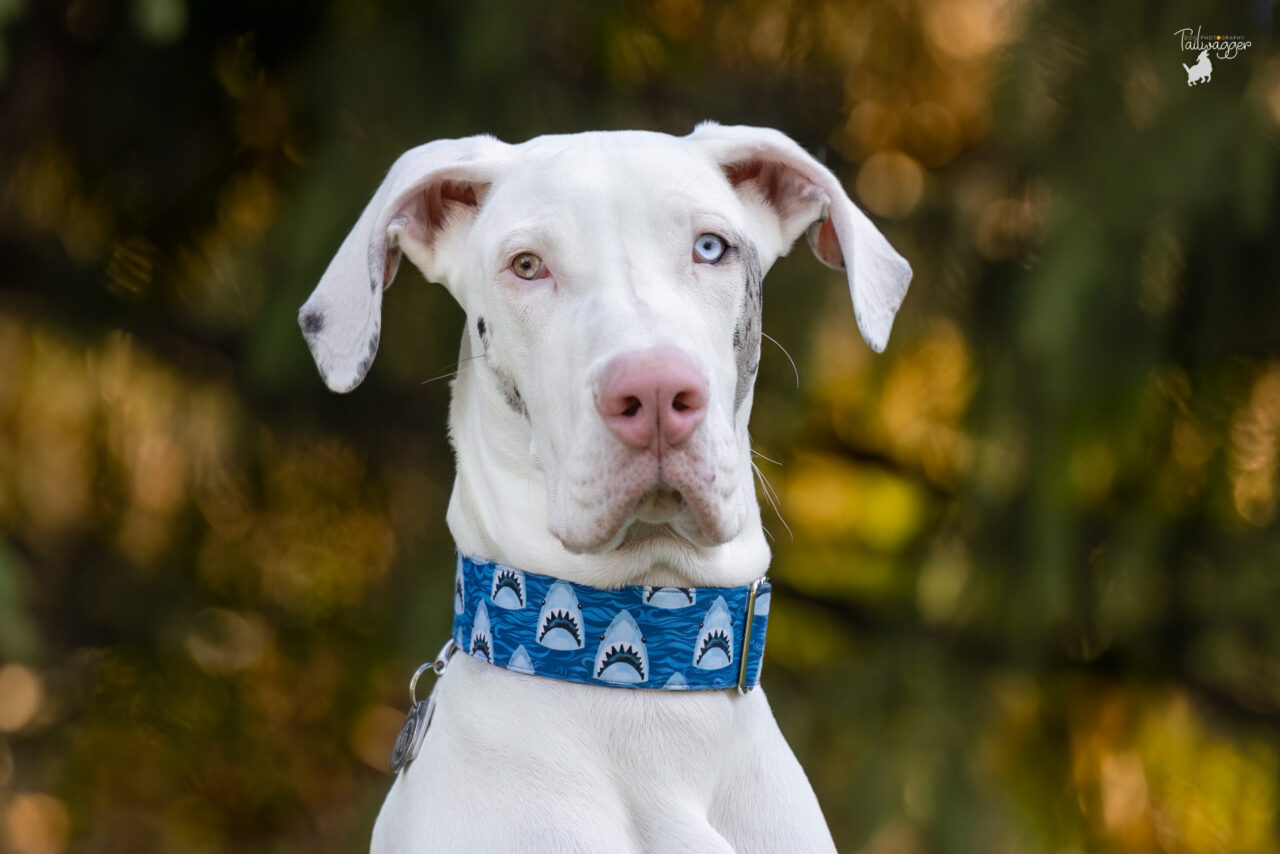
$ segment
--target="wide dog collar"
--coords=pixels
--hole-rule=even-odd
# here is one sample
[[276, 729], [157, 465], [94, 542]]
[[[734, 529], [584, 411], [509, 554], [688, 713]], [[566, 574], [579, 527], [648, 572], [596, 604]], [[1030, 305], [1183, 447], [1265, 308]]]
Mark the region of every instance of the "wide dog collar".
[[735, 688], [744, 693], [758, 684], [763, 660], [771, 587], [764, 577], [746, 586], [727, 588], [691, 588], [631, 586], [609, 590], [591, 587], [459, 555], [454, 588], [453, 641], [462, 652], [513, 671], [584, 684], [658, 690], [713, 690]]

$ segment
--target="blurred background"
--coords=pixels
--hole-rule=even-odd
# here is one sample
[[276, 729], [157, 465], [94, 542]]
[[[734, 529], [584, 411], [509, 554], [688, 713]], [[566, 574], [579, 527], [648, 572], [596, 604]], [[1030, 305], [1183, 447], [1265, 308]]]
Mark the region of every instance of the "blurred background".
[[[1016, 0], [755, 0], [731, 5], [689, 0], [536, 4], [238, 0], [0, 0], [0, 849], [19, 853], [365, 851], [412, 672], [447, 636], [453, 553], [443, 519], [453, 474], [444, 418], [463, 317], [446, 293], [403, 265], [370, 378], [349, 397], [325, 391], [296, 327], [295, 313], [396, 155], [422, 141], [489, 131], [511, 142], [544, 132], [639, 127], [685, 134], [702, 118], [779, 127], [826, 161], [916, 269], [888, 353], [875, 358], [858, 338], [845, 283], [799, 248], [766, 281], [765, 348], [752, 433], [780, 513], [765, 508], [777, 583], [765, 682], [782, 727], [808, 770], [842, 852], [1280, 852], [1280, 175], [1280, 59], [1271, 50], [1273, 4]], [[1189, 88], [1176, 30], [1245, 34], [1254, 44]]]

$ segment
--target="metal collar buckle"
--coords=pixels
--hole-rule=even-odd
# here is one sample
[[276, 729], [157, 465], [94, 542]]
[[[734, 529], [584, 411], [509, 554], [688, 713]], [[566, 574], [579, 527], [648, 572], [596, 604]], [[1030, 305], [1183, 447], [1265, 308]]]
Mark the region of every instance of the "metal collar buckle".
[[751, 691], [754, 685], [746, 685], [747, 680], [754, 614], [758, 590], [763, 578], [754, 581], [750, 587], [744, 631], [742, 651], [739, 659], [740, 665], [737, 689], [739, 695], [744, 695]]

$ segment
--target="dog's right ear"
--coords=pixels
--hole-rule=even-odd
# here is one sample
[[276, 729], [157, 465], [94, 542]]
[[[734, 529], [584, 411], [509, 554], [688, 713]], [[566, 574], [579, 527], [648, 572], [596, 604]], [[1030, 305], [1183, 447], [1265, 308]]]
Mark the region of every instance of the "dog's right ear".
[[440, 281], [459, 299], [449, 272], [449, 247], [457, 243], [460, 231], [472, 222], [510, 147], [486, 135], [455, 140], [439, 140], [409, 150], [398, 159], [330, 263], [321, 280], [298, 314], [299, 324], [325, 383], [335, 392], [349, 392], [363, 380], [376, 353], [379, 341], [382, 293], [394, 277], [403, 251], [430, 281]]
[[705, 121], [686, 138], [700, 146], [717, 162], [737, 192], [745, 192], [768, 205], [776, 218], [781, 254], [785, 254], [801, 233], [805, 233], [816, 256], [827, 266], [845, 271], [858, 326], [866, 342], [878, 353], [885, 349], [896, 314], [905, 297], [912, 275], [909, 263], [894, 249], [863, 212], [856, 207], [833, 174], [789, 137], [773, 129], [721, 125]]

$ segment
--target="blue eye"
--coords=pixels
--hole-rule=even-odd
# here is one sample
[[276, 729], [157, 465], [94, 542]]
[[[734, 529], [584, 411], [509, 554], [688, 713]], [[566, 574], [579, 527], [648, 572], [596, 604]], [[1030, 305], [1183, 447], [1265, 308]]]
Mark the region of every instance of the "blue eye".
[[694, 260], [699, 263], [716, 263], [724, 254], [726, 250], [726, 244], [724, 239], [713, 233], [702, 233], [696, 240], [694, 246]]

